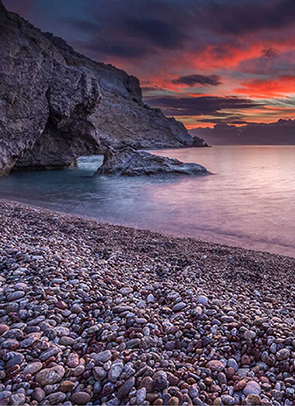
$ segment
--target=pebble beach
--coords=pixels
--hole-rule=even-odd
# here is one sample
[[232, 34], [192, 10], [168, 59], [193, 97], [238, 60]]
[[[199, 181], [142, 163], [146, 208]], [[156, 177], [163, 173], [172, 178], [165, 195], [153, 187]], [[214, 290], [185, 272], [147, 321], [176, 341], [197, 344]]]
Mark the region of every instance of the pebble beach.
[[102, 223], [93, 220], [0, 200], [0, 405], [161, 405], [295, 405], [295, 258], [287, 257], [204, 242], [189, 238], [179, 238], [148, 231]]

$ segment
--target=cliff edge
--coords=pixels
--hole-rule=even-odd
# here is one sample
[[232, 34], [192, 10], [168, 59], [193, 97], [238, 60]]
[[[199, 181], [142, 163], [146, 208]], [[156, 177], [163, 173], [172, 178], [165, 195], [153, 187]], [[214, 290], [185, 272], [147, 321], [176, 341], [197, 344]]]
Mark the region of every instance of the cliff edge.
[[152, 109], [143, 103], [139, 80], [112, 66], [96, 62], [76, 52], [62, 39], [41, 31], [16, 14], [7, 11], [0, 0], [0, 175], [7, 174], [12, 170], [59, 169], [73, 165], [78, 156], [103, 153], [110, 147], [114, 148], [128, 145], [137, 148], [159, 148], [193, 146], [193, 140], [183, 125], [172, 118], [168, 118], [158, 109]]

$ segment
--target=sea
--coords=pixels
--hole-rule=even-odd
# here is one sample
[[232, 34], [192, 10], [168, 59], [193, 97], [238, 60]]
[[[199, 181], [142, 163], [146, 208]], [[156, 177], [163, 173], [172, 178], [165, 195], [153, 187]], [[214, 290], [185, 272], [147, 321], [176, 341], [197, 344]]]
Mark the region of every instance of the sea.
[[159, 150], [150, 152], [169, 157], [177, 158], [185, 162], [195, 162], [203, 165], [210, 171], [211, 175], [195, 177], [183, 176], [124, 177], [110, 176], [91, 176], [102, 163], [103, 156], [79, 157], [77, 168], [60, 171], [45, 171], [13, 173], [0, 179], [0, 197], [54, 210], [86, 216], [107, 222], [163, 232], [179, 236], [188, 236], [203, 240], [291, 256], [295, 257], [295, 146], [217, 146], [210, 148], [198, 148]]

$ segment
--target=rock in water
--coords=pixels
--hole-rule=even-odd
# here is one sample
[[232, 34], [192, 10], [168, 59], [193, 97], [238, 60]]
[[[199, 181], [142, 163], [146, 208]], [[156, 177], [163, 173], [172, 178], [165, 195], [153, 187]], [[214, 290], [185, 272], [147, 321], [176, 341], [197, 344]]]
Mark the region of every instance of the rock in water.
[[132, 145], [138, 148], [151, 148], [193, 146], [193, 140], [183, 125], [172, 118], [166, 118], [159, 109], [151, 109], [142, 102], [141, 89], [138, 79], [110, 65], [95, 62], [74, 51], [65, 41], [50, 34], [42, 32], [16, 14], [7, 11], [0, 0], [0, 147], [0, 175], [8, 174], [12, 169], [60, 169], [74, 165], [78, 156], [102, 153], [110, 146]]
[[165, 174], [188, 175], [202, 175], [210, 173], [203, 166], [193, 163], [183, 163], [177, 159], [173, 159], [156, 155], [143, 151], [137, 151], [131, 147], [126, 147], [114, 150], [116, 149], [109, 148], [105, 155], [103, 165], [96, 171], [95, 175], [116, 175], [129, 176], [152, 175]]

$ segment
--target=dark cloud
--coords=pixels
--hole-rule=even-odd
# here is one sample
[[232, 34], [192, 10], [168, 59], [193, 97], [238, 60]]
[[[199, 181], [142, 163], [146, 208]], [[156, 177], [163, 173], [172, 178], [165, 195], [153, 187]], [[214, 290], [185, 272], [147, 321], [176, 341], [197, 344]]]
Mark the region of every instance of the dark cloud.
[[214, 124], [224, 124], [241, 125], [250, 124], [250, 123], [242, 118], [242, 115], [236, 115], [226, 114], [226, 113], [222, 116], [224, 117], [216, 118], [216, 114], [214, 114], [214, 118], [210, 117], [206, 118], [198, 118], [197, 121], [198, 122]]
[[256, 58], [246, 59], [240, 62], [237, 68], [240, 72], [253, 74], [254, 75], [269, 75], [269, 77], [275, 78], [279, 76], [289, 76], [295, 74], [295, 51], [292, 50], [285, 52], [279, 54], [279, 53], [272, 49], [262, 50], [261, 56]]
[[197, 136], [202, 138], [211, 145], [289, 145], [295, 145], [295, 120], [279, 120], [278, 122], [269, 124], [261, 123], [257, 124], [251, 123], [242, 127], [238, 127], [226, 124], [217, 124], [212, 128], [198, 128], [190, 130], [191, 136]]
[[143, 86], [142, 89], [143, 92], [148, 92], [163, 91], [167, 91], [167, 90], [157, 86]]
[[[196, 0], [157, 0], [142, 1], [134, 0], [87, 0], [85, 4], [89, 14], [89, 26], [77, 16], [77, 18], [67, 19], [66, 23], [76, 30], [89, 34], [89, 47], [100, 53], [104, 52], [108, 55], [114, 55], [125, 58], [128, 53], [121, 50], [129, 46], [135, 50], [129, 54], [131, 58], [149, 57], [158, 50], [165, 50], [170, 51], [184, 49], [193, 51], [205, 49], [210, 43], [212, 52], [217, 58], [230, 56], [233, 48], [242, 48], [243, 44], [237, 36], [265, 29], [269, 29], [276, 32], [279, 28], [291, 25], [295, 18], [295, 0], [245, 0], [241, 1], [231, 0], [210, 1]], [[108, 47], [101, 47], [101, 42], [108, 42]], [[121, 46], [116, 44], [120, 38]]]
[[278, 50], [275, 49], [271, 47], [272, 48], [263, 49], [261, 52], [262, 57], [269, 58], [275, 58], [279, 56], [279, 54]]
[[124, 58], [128, 59], [129, 58], [134, 59], [143, 57], [149, 54], [149, 48], [134, 44], [127, 44], [124, 42], [117, 41], [109, 42], [104, 40], [97, 44], [96, 42], [92, 42], [86, 43], [82, 45], [85, 50], [95, 53], [93, 54], [97, 57], [105, 55], [110, 56], [115, 56], [120, 58]]
[[214, 22], [213, 29], [218, 30], [223, 33], [240, 34], [266, 29], [271, 29], [276, 30], [294, 24], [295, 12], [295, 4], [294, 0], [264, 0], [254, 1], [250, 0], [242, 1], [231, 0], [229, 1], [212, 1], [208, 2], [206, 10], [204, 14], [206, 20], [210, 19]]
[[173, 84], [183, 84], [189, 86], [199, 85], [200, 86], [217, 86], [221, 84], [220, 76], [215, 74], [209, 75], [209, 76], [197, 74], [191, 74], [193, 75], [182, 76], [172, 81]]
[[149, 18], [147, 19], [141, 19], [128, 19], [125, 21], [127, 34], [137, 38], [141, 38], [142, 41], [147, 41], [151, 44], [157, 46], [161, 48], [169, 49], [173, 49], [182, 48], [184, 41], [186, 38], [186, 34], [178, 30], [174, 25], [174, 24], [156, 19]]
[[[230, 53], [233, 47], [242, 48], [245, 42], [238, 38], [242, 35], [263, 30], [268, 30], [276, 34], [281, 28], [292, 27], [295, 17], [295, 0], [206, 0], [147, 0], [143, 1], [135, 0], [86, 0], [82, 2], [75, 0], [74, 7], [70, 7], [67, 0], [54, 0], [52, 10], [46, 0], [35, 2], [27, 0], [3, 0], [7, 7], [12, 8], [27, 16], [30, 8], [30, 15], [39, 14], [42, 19], [46, 13], [51, 17], [55, 8], [56, 18], [50, 18], [52, 29], [56, 35], [65, 30], [65, 25], [70, 27], [69, 34], [74, 30], [78, 36], [88, 34], [84, 44], [88, 43], [88, 49], [124, 58], [129, 54], [125, 50], [128, 45], [133, 48], [129, 58], [142, 58], [144, 55], [148, 57], [158, 49], [170, 51], [182, 49], [191, 50], [201, 50], [211, 45], [213, 53], [223, 57]], [[68, 9], [68, 16], [64, 15]], [[101, 47], [101, 43], [108, 44]]]
[[160, 97], [148, 99], [148, 102], [151, 106], [161, 108], [167, 115], [178, 116], [187, 116], [210, 115], [219, 112], [224, 109], [248, 109], [259, 106], [259, 104], [249, 99], [236, 97], [226, 97], [204, 96], [198, 97], [184, 97], [180, 98], [170, 97]]

